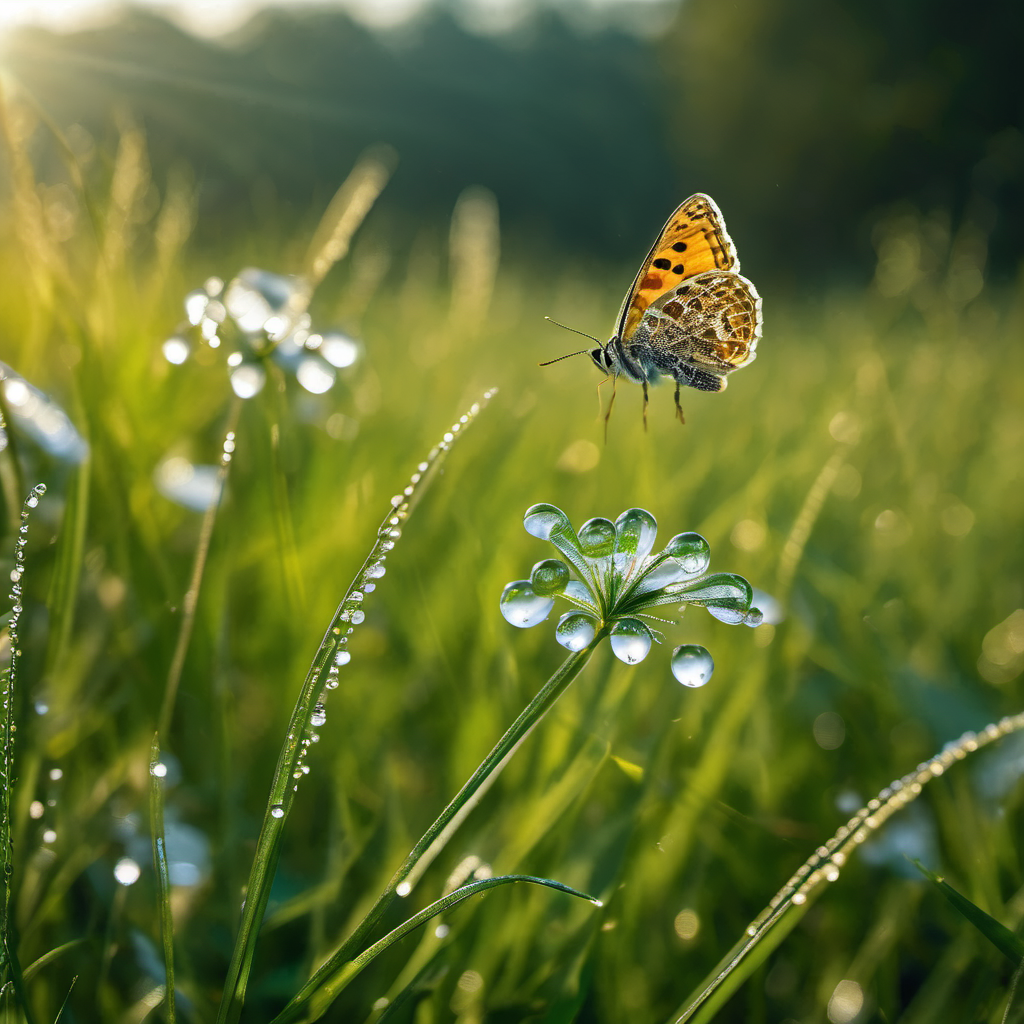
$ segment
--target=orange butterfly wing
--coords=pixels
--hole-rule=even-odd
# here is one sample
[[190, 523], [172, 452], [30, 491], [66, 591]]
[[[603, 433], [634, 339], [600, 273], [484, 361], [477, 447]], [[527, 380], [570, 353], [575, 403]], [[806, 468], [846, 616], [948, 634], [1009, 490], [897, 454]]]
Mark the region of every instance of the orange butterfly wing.
[[738, 271], [740, 266], [734, 245], [726, 230], [723, 217], [714, 201], [707, 195], [698, 193], [685, 200], [671, 215], [640, 269], [620, 309], [615, 336], [621, 340], [629, 340], [648, 306], [682, 281], [710, 270]]

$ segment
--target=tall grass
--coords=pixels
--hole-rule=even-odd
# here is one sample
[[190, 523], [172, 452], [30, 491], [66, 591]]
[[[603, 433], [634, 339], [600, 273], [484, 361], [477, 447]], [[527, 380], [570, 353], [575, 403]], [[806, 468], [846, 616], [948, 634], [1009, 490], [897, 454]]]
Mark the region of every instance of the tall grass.
[[[1024, 287], [995, 294], [963, 270], [979, 251], [914, 220], [893, 220], [880, 236], [879, 278], [867, 289], [766, 297], [760, 357], [719, 396], [688, 396], [686, 428], [675, 422], [669, 393], [653, 392], [649, 434], [643, 434], [640, 390], [623, 388], [604, 444], [591, 370], [582, 359], [537, 369], [564, 344], [543, 314], [596, 333], [611, 321], [630, 268], [576, 270], [534, 253], [506, 254], [497, 272], [493, 200], [474, 191], [461, 202], [451, 230], [370, 216], [344, 261], [324, 273], [310, 311], [362, 335], [366, 361], [326, 396], [311, 397], [283, 373], [240, 410], [228, 484], [213, 524], [172, 714], [163, 713], [163, 804], [178, 1020], [215, 1020], [281, 737], [325, 625], [374, 539], [379, 512], [453, 416], [494, 383], [502, 390], [432, 484], [351, 644], [352, 660], [290, 811], [241, 1019], [270, 1020], [363, 918], [420, 835], [562, 659], [549, 630], [513, 631], [497, 613], [498, 595], [539, 557], [520, 520], [528, 504], [552, 501], [577, 521], [642, 505], [669, 531], [698, 530], [712, 543], [713, 567], [735, 569], [780, 602], [785, 619], [738, 632], [692, 608], [672, 634], [715, 652], [715, 680], [696, 692], [678, 687], [659, 657], [629, 669], [600, 651], [404, 901], [381, 921], [382, 934], [471, 877], [520, 874], [550, 878], [603, 899], [603, 909], [522, 886], [494, 890], [389, 947], [328, 1008], [324, 1020], [667, 1021], [784, 882], [866, 799], [956, 737], [1021, 709], [1022, 489]], [[160, 496], [153, 471], [170, 454], [208, 465], [220, 457], [232, 397], [220, 354], [203, 347], [181, 367], [160, 356], [189, 289], [253, 263], [287, 274], [309, 267], [308, 239], [260, 228], [213, 253], [188, 246], [195, 202], [184, 178], [152, 181], [141, 136], [128, 130], [111, 167], [72, 165], [65, 182], [34, 180], [32, 109], [4, 105], [9, 171], [0, 249], [2, 361], [62, 403], [89, 444], [88, 459], [64, 464], [18, 433], [0, 459], [9, 524], [27, 479], [50, 487], [35, 514], [22, 625], [16, 783], [11, 795], [14, 933], [35, 1020], [135, 1020], [167, 1010], [159, 892], [149, 847], [150, 760], [202, 536], [202, 517]], [[1014, 968], [904, 858], [907, 850], [1011, 930], [1022, 920], [1020, 744], [1011, 737], [949, 771], [859, 852], [756, 968], [720, 1012], [719, 1020], [1001, 1020]], [[24, 1001], [8, 986], [4, 1019], [22, 1020]], [[132, 885], [114, 879], [127, 858], [141, 871]], [[861, 1018], [835, 995], [861, 995]]]

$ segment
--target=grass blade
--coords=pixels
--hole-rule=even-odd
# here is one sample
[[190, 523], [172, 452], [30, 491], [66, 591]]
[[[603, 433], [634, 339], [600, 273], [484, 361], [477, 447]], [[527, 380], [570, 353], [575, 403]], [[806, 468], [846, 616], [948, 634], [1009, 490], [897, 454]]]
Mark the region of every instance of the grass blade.
[[596, 898], [558, 882], [529, 875], [514, 874], [477, 880], [466, 884], [431, 904], [401, 924], [353, 959], [343, 961], [334, 956], [313, 976], [278, 1016], [273, 1019], [272, 1024], [287, 1024], [308, 1012], [308, 1020], [315, 1020], [326, 1010], [336, 995], [382, 952], [430, 919], [450, 909], [471, 896], [497, 886], [517, 882], [526, 882], [542, 885], [578, 897], [599, 906], [604, 905]]
[[323, 723], [322, 710], [327, 691], [336, 687], [340, 667], [347, 662], [347, 633], [365, 616], [361, 609], [364, 591], [359, 589], [377, 577], [377, 569], [400, 537], [403, 524], [438, 471], [452, 445], [493, 396], [492, 389], [459, 420], [419, 466], [404, 491], [394, 498], [378, 529], [375, 542], [339, 603], [303, 682], [279, 756], [249, 878], [242, 915], [217, 1020], [219, 1024], [233, 1024], [238, 1020], [243, 1004], [257, 936], [269, 898], [271, 885], [280, 853], [281, 838], [313, 732]]
[[[750, 961], [744, 963], [755, 948], [785, 916], [787, 929], [792, 927], [793, 908], [805, 908], [808, 900], [824, 881], [835, 881], [850, 855], [870, 834], [880, 828], [891, 815], [915, 799], [927, 783], [944, 774], [947, 769], [970, 754], [1007, 735], [1024, 729], [1024, 712], [991, 724], [978, 733], [968, 732], [955, 742], [947, 744], [941, 752], [889, 786], [857, 813], [822, 847], [816, 850], [772, 899], [768, 906], [746, 929], [744, 935], [725, 956], [671, 1019], [674, 1024], [683, 1024], [689, 1020], [705, 1021], [726, 995], [748, 976], [754, 965]], [[728, 979], [729, 984], [725, 992], [719, 992]], [[699, 1017], [694, 1017], [703, 1006], [704, 1010]], [[711, 1006], [704, 1006], [715, 996]], [[742, 964], [742, 973], [735, 974]], [[1020, 959], [1011, 955], [1015, 963]]]
[[926, 868], [919, 860], [913, 858], [913, 862], [920, 872], [934, 884], [948, 902], [1005, 956], [1013, 963], [1018, 966], [1024, 963], [1024, 941], [951, 886], [940, 876]]

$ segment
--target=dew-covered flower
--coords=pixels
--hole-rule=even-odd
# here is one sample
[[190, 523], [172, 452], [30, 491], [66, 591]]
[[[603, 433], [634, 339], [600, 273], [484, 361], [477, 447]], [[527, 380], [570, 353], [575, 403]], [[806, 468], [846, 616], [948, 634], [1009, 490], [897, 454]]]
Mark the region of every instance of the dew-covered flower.
[[200, 342], [214, 349], [223, 346], [226, 330], [232, 337], [227, 363], [231, 387], [239, 397], [247, 399], [259, 394], [267, 380], [264, 360], [269, 358], [293, 374], [305, 390], [316, 395], [327, 391], [335, 384], [339, 372], [353, 365], [361, 356], [361, 344], [339, 330], [316, 331], [307, 310], [313, 287], [304, 277], [281, 275], [257, 268], [246, 268], [225, 285], [222, 279], [212, 276], [202, 287], [187, 294], [184, 303], [188, 326], [162, 345], [166, 360], [177, 365], [188, 360], [192, 346], [187, 334], [198, 333]]
[[[555, 632], [557, 642], [572, 652], [584, 651], [600, 633], [609, 636], [614, 655], [629, 665], [644, 659], [661, 634], [645, 621], [665, 622], [649, 610], [667, 604], [702, 606], [723, 622], [756, 626], [762, 621], [761, 612], [751, 607], [752, 587], [743, 577], [728, 573], [708, 574], [711, 547], [701, 535], [691, 532], [675, 535], [660, 553], [652, 555], [658, 526], [653, 516], [641, 508], [626, 509], [615, 522], [602, 518], [590, 519], [576, 533], [565, 513], [551, 504], [536, 504], [526, 511], [524, 528], [535, 537], [552, 542], [565, 559], [544, 559], [534, 566], [529, 580], [510, 582], [502, 593], [500, 605], [503, 616], [513, 625], [526, 629], [546, 620], [559, 596], [576, 608], [560, 617]], [[710, 653], [702, 646], [690, 644], [676, 647], [671, 658], [672, 674], [686, 686], [701, 686], [709, 680], [714, 667]]]

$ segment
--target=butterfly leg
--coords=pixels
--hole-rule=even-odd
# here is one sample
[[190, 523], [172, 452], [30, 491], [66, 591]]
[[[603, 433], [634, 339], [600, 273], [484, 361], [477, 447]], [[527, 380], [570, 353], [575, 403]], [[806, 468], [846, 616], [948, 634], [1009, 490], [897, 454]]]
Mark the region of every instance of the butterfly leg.
[[[606, 411], [604, 415], [604, 441], [607, 443], [608, 424], [610, 417], [616, 394], [616, 385], [617, 377], [612, 377], [613, 385], [611, 397]], [[605, 380], [600, 383], [605, 383]]]
[[676, 414], [681, 425], [685, 425], [685, 420], [682, 408], [680, 402], [680, 384], [677, 382], [675, 390], [675, 404]]
[[642, 381], [643, 393], [643, 421], [645, 433], [648, 429], [648, 419], [647, 415], [649, 398], [648, 393], [648, 385], [646, 380]]

